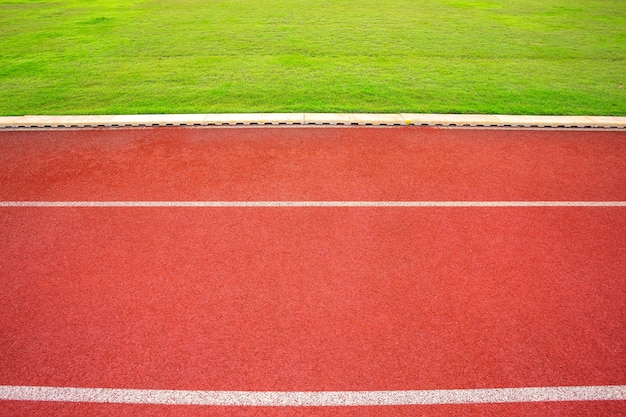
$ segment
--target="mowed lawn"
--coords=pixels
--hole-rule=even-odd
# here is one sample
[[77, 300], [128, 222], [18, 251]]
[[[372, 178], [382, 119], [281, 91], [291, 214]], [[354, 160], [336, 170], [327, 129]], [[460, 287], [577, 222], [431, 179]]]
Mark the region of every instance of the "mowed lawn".
[[0, 1], [0, 115], [47, 114], [192, 113], [241, 112], [399, 112], [626, 115], [626, 3], [622, 0], [500, 0], [494, 1], [426, 0], [85, 0]]

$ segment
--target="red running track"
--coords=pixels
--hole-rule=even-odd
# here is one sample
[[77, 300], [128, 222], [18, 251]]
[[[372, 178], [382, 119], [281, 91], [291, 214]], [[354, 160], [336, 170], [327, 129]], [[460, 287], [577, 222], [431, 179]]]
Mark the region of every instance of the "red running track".
[[16, 131], [0, 132], [0, 199], [5, 200], [131, 200], [465, 200], [470, 201], [497, 200], [626, 200], [626, 133], [622, 131], [565, 131], [442, 129], [423, 128], [189, 128]]
[[[608, 207], [0, 207], [0, 350], [0, 385], [229, 391], [365, 391], [626, 385], [626, 207]], [[26, 131], [0, 131], [0, 201], [626, 201], [626, 133], [615, 131], [434, 129], [404, 128], [185, 128]], [[358, 407], [217, 407], [0, 401], [0, 415], [19, 415], [603, 415], [626, 414], [625, 401], [601, 401]]]

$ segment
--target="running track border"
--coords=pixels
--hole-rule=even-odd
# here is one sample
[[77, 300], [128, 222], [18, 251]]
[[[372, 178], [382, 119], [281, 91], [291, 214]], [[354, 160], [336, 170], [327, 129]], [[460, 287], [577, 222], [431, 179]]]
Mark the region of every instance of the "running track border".
[[475, 389], [382, 391], [304, 391], [300, 392], [260, 391], [210, 391], [98, 388], [51, 387], [35, 386], [0, 386], [0, 400], [25, 401], [103, 403], [221, 406], [303, 407], [356, 406], [431, 405], [454, 404], [518, 403], [537, 402], [592, 401], [626, 401], [626, 385], [610, 385], [608, 386], [577, 386]]
[[41, 128], [66, 128], [135, 127], [170, 126], [260, 126], [269, 125], [322, 126], [326, 125], [337, 126], [408, 126], [476, 127], [545, 128], [589, 128], [626, 129], [626, 117], [596, 116], [557, 116], [535, 115], [484, 115], [462, 114], [419, 114], [409, 113], [387, 114], [343, 113], [242, 113], [240, 114], [166, 114], [120, 115], [50, 116], [45, 115], [29, 116], [14, 116], [0, 117], [0, 129]]

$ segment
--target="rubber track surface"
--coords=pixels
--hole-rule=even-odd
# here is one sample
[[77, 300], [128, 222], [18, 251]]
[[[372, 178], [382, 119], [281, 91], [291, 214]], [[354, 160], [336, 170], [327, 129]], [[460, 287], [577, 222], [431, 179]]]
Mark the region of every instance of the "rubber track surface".
[[[622, 207], [383, 207], [105, 208], [0, 207], [0, 385], [24, 385], [204, 390], [285, 391], [349, 391], [605, 385], [626, 384], [626, 209]], [[626, 133], [611, 131], [518, 131], [404, 128], [175, 128], [0, 132], [0, 201], [626, 201]], [[594, 415], [626, 413], [624, 401], [379, 407], [283, 408], [212, 407], [61, 403], [1, 401], [0, 415]]]

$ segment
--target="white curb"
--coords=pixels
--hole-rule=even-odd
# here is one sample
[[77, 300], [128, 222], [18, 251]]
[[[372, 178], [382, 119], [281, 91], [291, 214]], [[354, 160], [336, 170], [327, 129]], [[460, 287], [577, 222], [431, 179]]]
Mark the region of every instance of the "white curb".
[[546, 128], [608, 128], [619, 129], [626, 128], [626, 117], [594, 116], [552, 116], [530, 115], [480, 115], [458, 114], [416, 114], [412, 113], [388, 114], [341, 113], [243, 113], [239, 114], [171, 114], [80, 116], [18, 116], [0, 117], [0, 128], [45, 128], [159, 126], [234, 126], [243, 125], [247, 126], [264, 125], [329, 125], [344, 126], [348, 125], [367, 126], [404, 126], [408, 125], [458, 127], [523, 127]]

